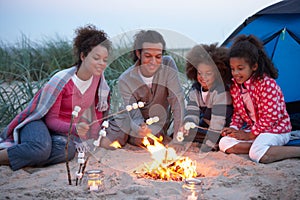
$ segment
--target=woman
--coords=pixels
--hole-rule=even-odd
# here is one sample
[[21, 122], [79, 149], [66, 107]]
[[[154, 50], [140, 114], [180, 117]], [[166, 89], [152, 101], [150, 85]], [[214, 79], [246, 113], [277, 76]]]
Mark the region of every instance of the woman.
[[[0, 142], [0, 147], [5, 148], [0, 151], [0, 165], [10, 165], [12, 170], [17, 170], [24, 167], [31, 166], [42, 166], [49, 165], [66, 161], [65, 154], [65, 148], [73, 111], [75, 106], [81, 107], [71, 129], [71, 134], [74, 140], [69, 141], [68, 155], [70, 159], [74, 158], [76, 151], [76, 143], [81, 141], [81, 139], [96, 138], [100, 127], [102, 117], [109, 108], [109, 88], [103, 75], [103, 73], [107, 65], [107, 60], [111, 47], [111, 43], [107, 38], [106, 33], [101, 30], [97, 30], [93, 25], [89, 25], [77, 29], [73, 47], [77, 62], [70, 68], [61, 71], [54, 75], [35, 96], [24, 111], [17, 115], [1, 134]], [[84, 121], [83, 117], [89, 108], [93, 108], [92, 116], [100, 121], [93, 126], [90, 126], [88, 121]], [[105, 142], [105, 138], [102, 142]]]

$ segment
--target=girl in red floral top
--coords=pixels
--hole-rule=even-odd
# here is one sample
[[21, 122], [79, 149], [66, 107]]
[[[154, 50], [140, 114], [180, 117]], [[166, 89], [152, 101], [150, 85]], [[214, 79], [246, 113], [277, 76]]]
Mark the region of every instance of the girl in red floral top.
[[220, 150], [227, 153], [246, 154], [255, 162], [268, 163], [289, 158], [300, 157], [300, 147], [284, 146], [290, 139], [291, 124], [289, 116], [286, 110], [286, 106], [282, 92], [280, 88], [275, 81], [278, 76], [278, 72], [264, 50], [263, 44], [258, 39], [252, 35], [248, 36], [241, 34], [234, 42], [230, 50], [229, 59], [234, 82], [231, 87], [230, 92], [232, 96], [234, 108], [234, 113], [230, 127], [222, 129], [222, 138], [219, 144]]

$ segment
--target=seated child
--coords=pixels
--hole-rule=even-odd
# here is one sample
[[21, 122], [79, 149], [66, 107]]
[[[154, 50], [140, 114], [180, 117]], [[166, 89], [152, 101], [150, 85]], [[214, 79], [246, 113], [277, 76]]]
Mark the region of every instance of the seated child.
[[[188, 99], [184, 121], [185, 123], [192, 122], [201, 127], [197, 129], [190, 129], [188, 138], [192, 139], [193, 141], [207, 144], [202, 146], [204, 151], [211, 150], [218, 150], [217, 144], [220, 137], [220, 132], [224, 127], [229, 125], [233, 110], [231, 97], [229, 91], [229, 86], [231, 79], [230, 69], [228, 64], [227, 55], [228, 50], [223, 47], [217, 47], [217, 44], [213, 44], [209, 45], [195, 45], [187, 55], [186, 72], [188, 79], [194, 81], [188, 95]], [[187, 135], [187, 130], [182, 127], [181, 130]]]
[[230, 89], [234, 107], [234, 111], [231, 124], [229, 128], [225, 128], [222, 132], [223, 136], [220, 141], [220, 150], [227, 153], [244, 154], [249, 154], [250, 159], [256, 162], [264, 163], [268, 163], [289, 158], [300, 157], [300, 147], [292, 146], [283, 146], [290, 141], [291, 124], [289, 116], [287, 112], [283, 94], [280, 88], [274, 79], [278, 78], [278, 72], [271, 60], [267, 55], [264, 50], [262, 42], [252, 35], [239, 35], [236, 39], [230, 49], [229, 56], [231, 71], [234, 81]]

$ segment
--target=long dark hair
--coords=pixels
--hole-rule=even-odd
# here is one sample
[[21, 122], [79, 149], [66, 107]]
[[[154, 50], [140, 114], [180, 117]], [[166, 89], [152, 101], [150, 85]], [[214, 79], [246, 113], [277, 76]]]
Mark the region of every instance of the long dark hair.
[[278, 70], [274, 65], [270, 58], [267, 55], [264, 49], [263, 43], [257, 38], [253, 35], [245, 36], [247, 35], [241, 35], [236, 38], [235, 39], [233, 44], [230, 49], [229, 56], [229, 58], [236, 57], [240, 58], [244, 58], [247, 63], [252, 67], [257, 63], [258, 67], [256, 71], [254, 72], [253, 77], [254, 79], [258, 79], [263, 77], [264, 74], [266, 74], [272, 78], [276, 79], [277, 77], [278, 79]]

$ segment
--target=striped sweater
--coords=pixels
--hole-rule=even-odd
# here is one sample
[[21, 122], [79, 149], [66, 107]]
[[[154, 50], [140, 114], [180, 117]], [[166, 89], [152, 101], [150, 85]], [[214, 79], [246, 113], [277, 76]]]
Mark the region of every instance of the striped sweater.
[[186, 112], [184, 120], [186, 122], [193, 122], [198, 125], [202, 127], [208, 127], [208, 131], [220, 132], [224, 127], [229, 125], [233, 111], [232, 102], [228, 87], [225, 90], [224, 85], [220, 84], [215, 86], [210, 89], [207, 95], [206, 103], [203, 101], [201, 93], [201, 85], [197, 82], [193, 84], [193, 85], [189, 92], [189, 97], [188, 95], [187, 103]]

